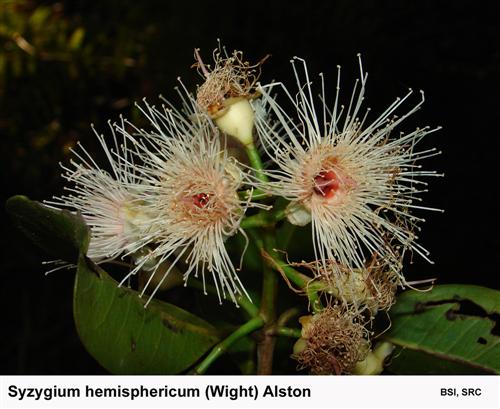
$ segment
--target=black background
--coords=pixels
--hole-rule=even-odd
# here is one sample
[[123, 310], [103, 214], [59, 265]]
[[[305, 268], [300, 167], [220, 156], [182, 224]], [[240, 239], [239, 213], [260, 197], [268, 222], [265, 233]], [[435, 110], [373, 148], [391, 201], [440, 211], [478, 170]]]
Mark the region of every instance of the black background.
[[[242, 49], [250, 61], [256, 61], [269, 53], [273, 57], [264, 66], [263, 81], [277, 79], [293, 84], [289, 60], [294, 54], [307, 59], [311, 73], [324, 72], [332, 95], [337, 63], [343, 66], [343, 89], [348, 93], [357, 72], [356, 54], [361, 51], [365, 69], [369, 72], [367, 101], [377, 112], [409, 87], [426, 90], [426, 102], [422, 110], [402, 128], [409, 130], [417, 125], [443, 125], [443, 130], [429, 136], [425, 146], [434, 146], [443, 151], [442, 155], [426, 162], [426, 167], [446, 173], [446, 178], [431, 180], [430, 191], [425, 197], [426, 204], [444, 209], [444, 214], [427, 214], [420, 240], [431, 252], [434, 266], [417, 259], [408, 269], [409, 277], [438, 277], [440, 283], [468, 283], [499, 288], [498, 268], [500, 244], [498, 226], [499, 155], [497, 150], [500, 83], [500, 42], [498, 14], [494, 12], [494, 2], [460, 1], [381, 1], [223, 2], [197, 2], [184, 0], [173, 2], [150, 1], [135, 6], [133, 2], [62, 2], [65, 12], [107, 32], [113, 42], [113, 26], [130, 25], [131, 36], [154, 25], [155, 31], [143, 48], [148, 62], [143, 70], [137, 70], [124, 81], [111, 84], [104, 95], [105, 99], [152, 97], [159, 93], [170, 95], [177, 76], [181, 74], [189, 85], [197, 77], [191, 68], [193, 47], [200, 47], [208, 59], [218, 37], [230, 49]], [[1, 372], [15, 374], [83, 374], [104, 372], [83, 349], [74, 329], [71, 312], [72, 272], [61, 272], [45, 278], [39, 263], [46, 258], [12, 229], [2, 209], [2, 258], [1, 275], [2, 325]], [[60, 192], [57, 161], [34, 174], [24, 171], [26, 162], [9, 154], [14, 142], [2, 138], [2, 202], [11, 195], [21, 193], [39, 200]], [[100, 112], [95, 115], [84, 113], [77, 117], [88, 125], [93, 120], [102, 129], [108, 116], [114, 120], [121, 111], [107, 109], [79, 101], [79, 89], [67, 82], [60, 84], [72, 108]], [[35, 80], [16, 83], [16, 89], [7, 86], [2, 96], [4, 104], [16, 104], [19, 95], [35, 93], [44, 86]], [[64, 111], [48, 113], [69, 124], [73, 116]], [[17, 102], [29, 121], [32, 106]], [[92, 137], [89, 127], [87, 134], [77, 134], [78, 138], [89, 144]]]

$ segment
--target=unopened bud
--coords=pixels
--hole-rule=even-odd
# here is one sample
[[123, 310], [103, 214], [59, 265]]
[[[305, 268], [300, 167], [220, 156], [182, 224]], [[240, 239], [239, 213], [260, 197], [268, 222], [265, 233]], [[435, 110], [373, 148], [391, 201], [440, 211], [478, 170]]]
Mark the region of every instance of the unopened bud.
[[286, 209], [286, 215], [289, 222], [294, 225], [299, 226], [305, 226], [310, 223], [312, 219], [311, 212], [304, 206], [299, 203], [291, 202]]
[[223, 104], [225, 108], [219, 112], [219, 114], [214, 117], [214, 121], [221, 131], [237, 139], [244, 145], [249, 145], [253, 143], [254, 111], [248, 99], [243, 97], [237, 97], [225, 100]]
[[394, 349], [394, 345], [390, 343], [386, 342], [378, 343], [373, 351], [370, 351], [364, 360], [360, 362], [358, 362], [353, 370], [353, 374], [364, 375], [377, 375], [383, 372], [385, 360], [390, 356]]
[[133, 204], [129, 203], [122, 206], [119, 211], [120, 213], [120, 217], [123, 221], [123, 232], [125, 237], [130, 239], [127, 241], [133, 242], [140, 239], [144, 233], [145, 226], [151, 226], [151, 218], [143, 205], [139, 204]]

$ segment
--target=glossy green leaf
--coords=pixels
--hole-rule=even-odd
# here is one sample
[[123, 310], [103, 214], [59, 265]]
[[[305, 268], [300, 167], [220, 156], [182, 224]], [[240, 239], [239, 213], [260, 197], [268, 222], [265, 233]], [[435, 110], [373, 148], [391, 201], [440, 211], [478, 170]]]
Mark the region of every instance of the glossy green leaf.
[[89, 230], [81, 216], [70, 212], [66, 210], [58, 210], [52, 209], [38, 202], [30, 200], [25, 196], [18, 195], [10, 198], [6, 204], [6, 208], [16, 226], [36, 245], [49, 254], [54, 257], [71, 263], [75, 263], [81, 250], [85, 253], [88, 246], [89, 238]]
[[115, 374], [174, 374], [184, 371], [192, 365], [219, 340], [217, 332], [214, 327], [194, 315], [171, 304], [154, 300], [144, 309], [144, 303], [135, 291], [120, 286], [104, 271], [82, 255], [79, 262], [74, 297], [74, 316], [80, 338], [91, 355], [108, 370]]
[[447, 374], [500, 373], [500, 337], [494, 334], [495, 321], [500, 313], [500, 291], [472, 285], [441, 285], [428, 292], [408, 291], [401, 295], [390, 313], [392, 324], [391, 329], [382, 338], [398, 346], [397, 350], [388, 369], [392, 372], [404, 374]]
[[172, 305], [154, 300], [144, 309], [144, 303], [135, 291], [121, 287], [103, 270], [85, 257], [90, 235], [89, 230], [81, 216], [62, 210], [55, 210], [22, 196], [14, 196], [7, 201], [6, 207], [16, 225], [38, 246], [53, 256], [71, 263], [78, 262], [74, 293], [74, 316], [78, 332], [84, 345], [97, 361], [112, 373], [123, 374], [168, 374], [179, 373], [192, 365], [218, 341], [217, 330], [205, 321], [186, 311]]

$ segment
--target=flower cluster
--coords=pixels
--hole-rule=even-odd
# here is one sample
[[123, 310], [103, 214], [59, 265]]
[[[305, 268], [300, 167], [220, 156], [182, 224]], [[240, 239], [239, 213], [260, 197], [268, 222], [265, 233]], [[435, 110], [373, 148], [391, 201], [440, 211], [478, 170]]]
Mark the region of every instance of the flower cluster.
[[[367, 78], [359, 56], [359, 77], [344, 106], [340, 88], [340, 66], [337, 70], [335, 99], [329, 104], [324, 77], [320, 73], [317, 89], [310, 78], [306, 62], [298, 57], [291, 60], [297, 88], [293, 91], [280, 82], [258, 83], [262, 61], [253, 65], [245, 61], [241, 52], [228, 53], [219, 47], [214, 53], [214, 66], [206, 65], [195, 49], [195, 63], [204, 81], [193, 94], [181, 83], [182, 110], [164, 98], [159, 109], [145, 101], [137, 106], [150, 125], [145, 130], [124, 119], [110, 125], [110, 138], [96, 133], [108, 163], [108, 170], [102, 169], [92, 155], [80, 146], [70, 167], [64, 167], [69, 193], [47, 202], [52, 206], [69, 208], [81, 213], [92, 231], [88, 257], [99, 263], [128, 258], [132, 266], [119, 285], [126, 283], [136, 274], [142, 275], [140, 294], [149, 296], [146, 306], [172, 275], [180, 273], [184, 283], [199, 276], [206, 290], [209, 275], [220, 300], [228, 298], [238, 305], [240, 297], [250, 298], [239, 276], [239, 270], [226, 247], [227, 239], [240, 233], [248, 241], [244, 228], [280, 223], [302, 226], [311, 225], [314, 260], [287, 263], [305, 271], [310, 280], [303, 290], [314, 287], [328, 307], [315, 306], [314, 315], [302, 320], [303, 330], [294, 355], [300, 366], [316, 373], [350, 373], [361, 363], [373, 358], [367, 325], [378, 311], [386, 311], [394, 304], [397, 288], [407, 284], [402, 273], [405, 252], [416, 252], [429, 262], [428, 253], [416, 240], [421, 218], [413, 214], [413, 210], [438, 210], [420, 205], [420, 194], [426, 191], [425, 177], [439, 176], [436, 172], [422, 170], [419, 161], [439, 153], [434, 149], [419, 149], [418, 144], [427, 135], [439, 129], [419, 128], [406, 134], [398, 131], [400, 124], [422, 107], [424, 96], [402, 113], [398, 113], [413, 95], [412, 89], [372, 119], [370, 109], [363, 108]], [[276, 248], [264, 248], [269, 241], [257, 238], [263, 254], [279, 253]]]

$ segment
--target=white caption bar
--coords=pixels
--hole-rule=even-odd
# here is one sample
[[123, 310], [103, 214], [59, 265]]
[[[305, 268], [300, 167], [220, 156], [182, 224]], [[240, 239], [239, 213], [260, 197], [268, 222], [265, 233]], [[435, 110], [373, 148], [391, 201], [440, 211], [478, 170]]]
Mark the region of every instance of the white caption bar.
[[256, 408], [427, 408], [498, 408], [500, 404], [500, 377], [492, 376], [320, 376], [99, 376], [0, 376], [0, 409], [17, 408], [169, 408]]

